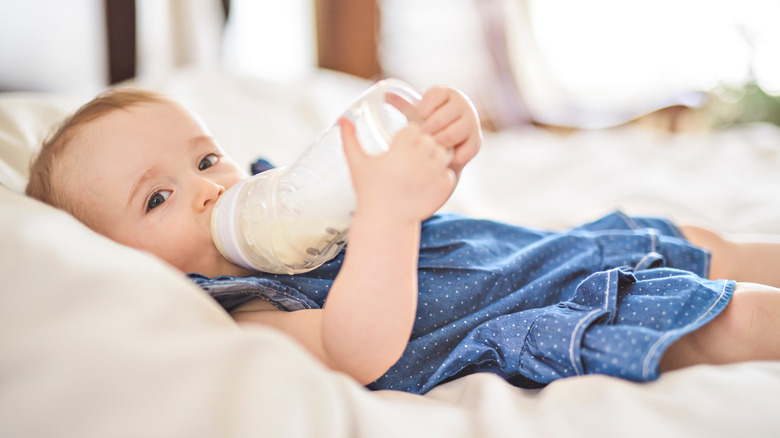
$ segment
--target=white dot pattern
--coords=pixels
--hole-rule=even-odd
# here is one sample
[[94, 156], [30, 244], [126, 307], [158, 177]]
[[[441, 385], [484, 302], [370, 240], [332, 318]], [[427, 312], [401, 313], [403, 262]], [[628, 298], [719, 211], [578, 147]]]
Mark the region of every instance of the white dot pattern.
[[[375, 389], [393, 389], [422, 394], [441, 382], [475, 372], [492, 372], [521, 387], [539, 387], [563, 377], [597, 372], [641, 382], [657, 378], [660, 355], [674, 340], [708, 322], [724, 308], [733, 292], [733, 282], [707, 280], [709, 254], [686, 243], [673, 225], [663, 219], [631, 218], [616, 212], [599, 220], [564, 232], [551, 232], [450, 215], [439, 215], [423, 223], [419, 268], [419, 296], [417, 316], [410, 342], [400, 360], [382, 377], [368, 387]], [[286, 310], [321, 307], [344, 254], [310, 273], [293, 276], [265, 275], [244, 278], [224, 277], [211, 279], [193, 274], [189, 275], [228, 309], [258, 295]]]

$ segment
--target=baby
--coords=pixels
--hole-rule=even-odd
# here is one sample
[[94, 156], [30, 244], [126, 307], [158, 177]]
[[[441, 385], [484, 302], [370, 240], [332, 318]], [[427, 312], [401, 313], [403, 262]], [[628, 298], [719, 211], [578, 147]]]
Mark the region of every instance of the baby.
[[661, 372], [697, 365], [780, 359], [780, 279], [773, 266], [780, 255], [780, 244], [729, 240], [701, 227], [678, 227], [663, 219], [631, 218], [617, 212], [568, 231], [552, 232], [435, 213], [452, 194], [462, 169], [481, 147], [480, 120], [466, 96], [446, 86], [426, 91], [417, 109], [423, 122], [410, 124], [396, 135], [387, 153], [370, 157], [362, 151], [349, 121], [339, 121], [357, 199], [348, 246], [336, 258], [310, 273], [292, 276], [258, 273], [232, 264], [219, 253], [210, 236], [210, 219], [215, 203], [228, 188], [248, 175], [223, 152], [204, 126], [183, 107], [161, 95], [139, 90], [112, 89], [92, 100], [67, 119], [45, 143], [32, 168], [26, 194], [69, 212], [92, 229], [123, 244], [152, 253], [198, 282], [241, 323], [268, 325], [288, 333], [332, 369], [344, 372], [371, 388], [424, 393], [437, 384], [476, 372], [492, 372], [521, 387], [539, 387], [562, 377], [598, 373], [639, 381], [655, 380]]

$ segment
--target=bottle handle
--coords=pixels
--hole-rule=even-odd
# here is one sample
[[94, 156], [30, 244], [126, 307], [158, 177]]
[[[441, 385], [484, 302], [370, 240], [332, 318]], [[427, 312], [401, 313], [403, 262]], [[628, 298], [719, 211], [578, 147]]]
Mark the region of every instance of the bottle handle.
[[385, 104], [389, 104], [393, 107], [407, 119], [407, 123], [413, 123], [422, 124], [422, 119], [417, 111], [417, 107], [420, 102], [422, 97], [418, 90], [410, 84], [404, 81], [393, 78], [389, 78], [380, 81], [375, 84], [375, 92], [369, 94], [368, 111], [372, 114], [367, 118], [368, 128], [379, 135], [389, 145], [395, 132], [389, 130], [387, 124], [379, 122], [385, 119], [383, 114], [380, 114]]

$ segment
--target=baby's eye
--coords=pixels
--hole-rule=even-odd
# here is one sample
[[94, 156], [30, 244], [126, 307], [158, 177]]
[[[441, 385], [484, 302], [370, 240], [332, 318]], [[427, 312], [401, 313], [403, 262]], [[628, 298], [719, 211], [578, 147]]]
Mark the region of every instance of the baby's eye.
[[201, 160], [198, 166], [198, 169], [202, 171], [207, 169], [214, 165], [219, 161], [219, 157], [217, 154], [211, 153], [210, 153]]
[[163, 204], [167, 200], [171, 193], [171, 190], [162, 190], [155, 193], [151, 196], [147, 202], [147, 212]]

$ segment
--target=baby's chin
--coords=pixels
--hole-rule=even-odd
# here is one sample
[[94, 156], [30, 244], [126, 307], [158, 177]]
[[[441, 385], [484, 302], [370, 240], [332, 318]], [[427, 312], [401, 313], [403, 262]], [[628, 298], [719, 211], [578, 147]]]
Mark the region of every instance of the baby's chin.
[[215, 251], [207, 257], [203, 257], [196, 261], [192, 261], [181, 266], [176, 267], [185, 274], [196, 273], [209, 277], [230, 276], [242, 277], [252, 275], [257, 273], [257, 271], [247, 269], [233, 263], [215, 249]]
[[217, 274], [208, 276], [213, 277], [225, 275], [240, 277], [244, 277], [256, 274], [257, 270], [251, 270], [235, 264], [220, 254], [219, 255], [217, 262], [213, 268], [213, 272]]

